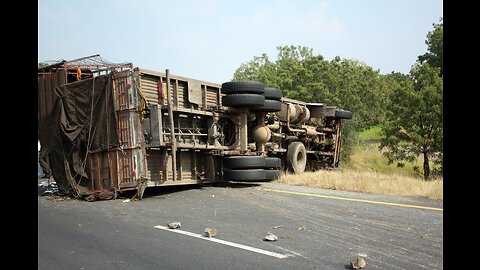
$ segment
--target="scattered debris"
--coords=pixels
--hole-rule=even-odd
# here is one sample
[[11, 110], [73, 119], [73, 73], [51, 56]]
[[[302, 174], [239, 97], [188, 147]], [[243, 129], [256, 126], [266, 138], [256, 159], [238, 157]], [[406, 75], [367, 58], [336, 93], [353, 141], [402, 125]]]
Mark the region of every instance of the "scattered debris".
[[84, 197], [84, 200], [88, 202], [92, 202], [96, 201], [96, 198], [94, 194], [89, 194], [88, 196]]
[[210, 237], [215, 237], [217, 234], [217, 229], [215, 228], [206, 228], [204, 232], [205, 232], [205, 236]]
[[277, 225], [272, 227], [274, 229], [282, 228], [284, 226], [282, 225]]
[[278, 237], [270, 232], [268, 232], [266, 236], [264, 238], [265, 241], [277, 241], [278, 239]]
[[70, 198], [66, 197], [64, 197], [60, 196], [53, 194], [55, 195], [51, 195], [46, 198], [47, 200], [54, 201], [63, 201]]
[[351, 269], [361, 269], [366, 267], [366, 262], [365, 258], [361, 257], [356, 258], [358, 259], [354, 259], [350, 260], [350, 265]]
[[131, 199], [126, 199], [122, 201], [124, 202], [122, 203], [127, 203], [131, 201]]
[[54, 181], [53, 181], [49, 183], [49, 181], [42, 181], [39, 185], [38, 183], [38, 187], [40, 187], [45, 190], [44, 191], [42, 194], [42, 196], [50, 196], [58, 192], [59, 190], [56, 182]]
[[181, 223], [179, 222], [170, 222], [172, 223], [168, 223], [168, 227], [171, 229], [176, 229], [180, 227], [181, 227]]
[[97, 196], [99, 200], [110, 200], [114, 198], [115, 197], [115, 193], [111, 191], [102, 191], [98, 193]]
[[42, 194], [42, 196], [46, 196], [53, 195], [53, 191], [51, 190], [45, 190]]
[[352, 227], [352, 229], [359, 231], [360, 231], [360, 229], [356, 227]]
[[307, 229], [306, 228], [306, 227], [307, 226], [303, 225], [299, 227], [298, 230], [298, 231], [303, 230]]

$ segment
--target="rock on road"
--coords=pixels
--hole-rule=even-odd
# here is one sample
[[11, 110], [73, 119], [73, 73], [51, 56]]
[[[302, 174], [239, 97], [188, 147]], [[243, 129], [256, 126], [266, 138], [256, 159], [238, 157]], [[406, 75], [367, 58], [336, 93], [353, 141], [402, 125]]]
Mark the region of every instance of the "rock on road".
[[[263, 183], [259, 184], [232, 184], [224, 186], [196, 186], [168, 187], [147, 191], [143, 200], [125, 203], [123, 198], [107, 201], [88, 202], [73, 200], [53, 201], [44, 196], [38, 196], [38, 269], [256, 269], [344, 269], [348, 267], [350, 260], [365, 255], [368, 269], [443, 269], [443, 201], [385, 196]], [[218, 234], [208, 240], [191, 235], [203, 235], [205, 228], [215, 228]], [[179, 234], [155, 226], [166, 226], [171, 222], [181, 222]], [[276, 241], [263, 241], [268, 232], [278, 237]], [[286, 256], [278, 258], [254, 251], [258, 250]], [[394, 203], [399, 205], [371, 203], [376, 201]], [[431, 207], [427, 208], [412, 208], [408, 205]], [[218, 239], [229, 243], [215, 242], [211, 239]], [[345, 200], [340, 198], [350, 198], [354, 200]], [[241, 248], [247, 246], [253, 250]]]

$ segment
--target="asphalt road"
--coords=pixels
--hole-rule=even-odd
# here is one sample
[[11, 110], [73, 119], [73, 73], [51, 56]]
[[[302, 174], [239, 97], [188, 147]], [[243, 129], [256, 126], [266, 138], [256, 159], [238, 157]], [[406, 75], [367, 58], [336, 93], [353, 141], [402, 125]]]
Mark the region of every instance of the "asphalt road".
[[[38, 269], [262, 269], [346, 269], [350, 259], [366, 255], [367, 269], [443, 269], [443, 201], [384, 196], [310, 188], [268, 184], [259, 185], [191, 186], [147, 190], [144, 199], [140, 201], [123, 202], [124, 198], [107, 201], [88, 202], [73, 200], [53, 201], [44, 196], [38, 196]], [[208, 241], [201, 235], [207, 227], [216, 228], [219, 234], [214, 238], [229, 241], [220, 243]], [[175, 221], [181, 222], [182, 226], [175, 232], [169, 229], [155, 228]], [[279, 238], [274, 242], [262, 241], [269, 231]], [[431, 208], [412, 208], [411, 205]]]

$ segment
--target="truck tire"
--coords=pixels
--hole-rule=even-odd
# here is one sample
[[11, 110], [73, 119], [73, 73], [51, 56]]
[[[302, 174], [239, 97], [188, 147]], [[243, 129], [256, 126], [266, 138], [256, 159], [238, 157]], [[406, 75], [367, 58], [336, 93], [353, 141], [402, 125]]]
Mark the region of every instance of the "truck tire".
[[247, 170], [225, 170], [224, 173], [224, 180], [232, 181], [253, 182], [264, 182], [266, 179], [266, 173], [264, 169], [251, 169]]
[[229, 169], [261, 169], [265, 168], [265, 157], [261, 156], [229, 156], [231, 157], [225, 157], [223, 160], [223, 166]]
[[306, 149], [302, 142], [292, 142], [288, 147], [287, 152], [287, 165], [295, 174], [299, 174], [304, 172], [306, 165], [307, 158], [307, 154]]
[[280, 169], [281, 167], [281, 160], [280, 158], [272, 157], [266, 157], [265, 160], [265, 168], [268, 169]]
[[351, 119], [352, 117], [352, 112], [344, 110], [339, 110], [338, 108], [335, 112], [335, 117], [338, 118], [347, 119]]
[[264, 103], [265, 99], [263, 95], [257, 94], [231, 94], [222, 97], [222, 105], [224, 106], [235, 107], [259, 107], [264, 105]]
[[266, 176], [266, 181], [272, 181], [277, 179], [280, 178], [281, 173], [280, 172], [279, 170], [265, 170]]
[[223, 83], [221, 88], [221, 92], [225, 94], [251, 93], [252, 94], [263, 94], [265, 89], [265, 87], [263, 83], [255, 81], [244, 80], [241, 80], [237, 81], [232, 81]]
[[277, 100], [267, 99], [266, 98], [262, 106], [257, 107], [251, 110], [253, 112], [276, 112], [281, 111], [282, 106], [282, 102]]
[[264, 94], [264, 95], [266, 99], [281, 100], [282, 96], [282, 91], [279, 89], [273, 88], [269, 88], [265, 87]]

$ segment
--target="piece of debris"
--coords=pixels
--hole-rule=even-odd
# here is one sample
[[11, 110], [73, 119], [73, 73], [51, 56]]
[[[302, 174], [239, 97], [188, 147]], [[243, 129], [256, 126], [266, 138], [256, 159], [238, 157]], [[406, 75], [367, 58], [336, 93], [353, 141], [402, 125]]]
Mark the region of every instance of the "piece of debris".
[[51, 190], [45, 190], [42, 194], [42, 196], [46, 196], [53, 195], [53, 191]]
[[306, 229], [305, 225], [303, 225], [299, 227], [298, 229], [299, 230], [297, 231], [304, 230]]
[[204, 232], [205, 232], [205, 236], [210, 237], [215, 237], [217, 234], [217, 229], [215, 228], [206, 228]]
[[282, 225], [277, 225], [272, 227], [274, 229], [282, 228], [284, 226]]
[[265, 241], [277, 241], [278, 239], [278, 237], [270, 232], [268, 232], [268, 233], [264, 238]]
[[181, 227], [181, 223], [179, 222], [170, 222], [172, 223], [168, 223], [168, 227], [171, 229], [176, 229], [180, 227]]
[[122, 201], [124, 202], [122, 203], [127, 203], [131, 201], [131, 199], [126, 199]]
[[91, 194], [89, 195], [85, 197], [84, 196], [84, 200], [88, 202], [92, 202], [96, 201], [96, 198], [94, 194]]
[[47, 181], [43, 181], [39, 184], [37, 185], [40, 187], [47, 187], [48, 185]]
[[356, 227], [352, 227], [352, 229], [359, 231], [360, 231], [360, 229]]
[[101, 200], [108, 200], [113, 199], [115, 195], [114, 192], [110, 191], [101, 191], [101, 192], [97, 194], [98, 199]]
[[361, 269], [366, 267], [366, 262], [365, 258], [361, 257], [356, 258], [358, 259], [353, 259], [350, 261], [350, 265], [351, 269]]

